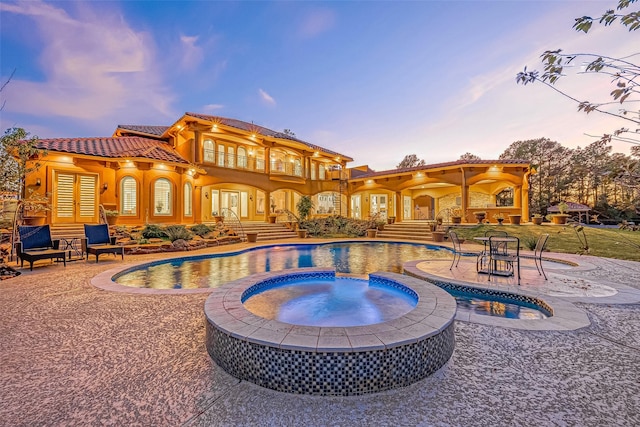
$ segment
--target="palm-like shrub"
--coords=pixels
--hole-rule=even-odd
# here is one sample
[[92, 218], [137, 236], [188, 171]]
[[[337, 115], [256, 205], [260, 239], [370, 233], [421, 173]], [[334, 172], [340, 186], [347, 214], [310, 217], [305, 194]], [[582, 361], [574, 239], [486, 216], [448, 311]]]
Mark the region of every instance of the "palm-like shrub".
[[171, 225], [164, 228], [164, 232], [171, 242], [182, 239], [183, 240], [188, 240], [192, 239], [193, 235], [184, 225]]

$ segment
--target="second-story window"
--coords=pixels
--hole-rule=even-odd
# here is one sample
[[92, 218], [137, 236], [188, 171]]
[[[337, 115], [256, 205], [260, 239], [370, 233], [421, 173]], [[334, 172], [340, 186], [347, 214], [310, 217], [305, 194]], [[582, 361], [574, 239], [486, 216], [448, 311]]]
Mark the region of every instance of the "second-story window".
[[295, 159], [294, 162], [294, 175], [297, 176], [302, 176], [302, 168], [300, 159]]
[[320, 164], [319, 167], [319, 179], [321, 180], [325, 180], [326, 178], [325, 166], [322, 164]]
[[218, 158], [217, 165], [221, 167], [224, 167], [225, 165], [225, 152], [226, 148], [224, 145], [218, 144]]
[[237, 166], [240, 168], [247, 168], [248, 162], [246, 149], [243, 147], [239, 147], [237, 151]]
[[214, 163], [215, 161], [215, 155], [214, 144], [212, 140], [205, 140], [203, 143], [203, 152], [204, 162]]
[[227, 163], [227, 167], [232, 168], [234, 168], [235, 164], [235, 151], [234, 147], [229, 146], [227, 151], [228, 155]]
[[311, 172], [310, 171], [311, 178], [312, 180], [316, 180], [317, 175], [316, 172], [316, 164], [315, 162], [311, 162], [310, 166]]

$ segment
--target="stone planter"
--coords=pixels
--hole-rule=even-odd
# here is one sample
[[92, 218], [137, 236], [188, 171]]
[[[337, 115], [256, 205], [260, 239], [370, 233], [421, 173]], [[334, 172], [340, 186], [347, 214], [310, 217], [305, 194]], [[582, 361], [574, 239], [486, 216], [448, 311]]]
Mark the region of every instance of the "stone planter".
[[258, 232], [246, 232], [247, 242], [252, 243], [253, 243], [257, 242]]
[[519, 225], [521, 222], [521, 215], [517, 214], [519, 215], [509, 215], [509, 219], [511, 224], [514, 225]]
[[534, 225], [542, 225], [543, 219], [542, 217], [533, 217], [532, 216], [531, 221]]
[[44, 225], [46, 221], [46, 217], [42, 216], [35, 216], [31, 217], [23, 217], [23, 221], [25, 225]]
[[395, 217], [393, 216], [389, 216], [387, 220], [388, 224], [394, 224], [395, 222]]
[[307, 238], [307, 230], [305, 229], [298, 229], [297, 232], [299, 238], [304, 239], [302, 238]]
[[460, 224], [462, 219], [463, 218], [456, 216], [452, 216], [451, 218], [451, 222], [454, 224]]
[[445, 233], [440, 231], [435, 231], [437, 232], [432, 232], [432, 238], [434, 242], [444, 242], [444, 239]]
[[385, 226], [385, 224], [383, 223], [379, 223], [377, 227], [377, 228], [379, 231], [383, 231]]
[[116, 225], [118, 218], [118, 216], [116, 215], [112, 215], [110, 216], [106, 216], [106, 218], [107, 224], [111, 226]]
[[368, 229], [367, 232], [367, 237], [370, 238], [376, 238], [377, 236], [377, 229]]
[[567, 220], [569, 217], [569, 215], [563, 214], [559, 214], [557, 215], [553, 215], [551, 218], [553, 223], [558, 225], [562, 225], [566, 224]]
[[486, 215], [485, 213], [475, 213], [474, 215], [478, 224], [480, 224], [484, 222]]
[[275, 215], [270, 215], [268, 218], [269, 223], [274, 224], [276, 223], [277, 216]]

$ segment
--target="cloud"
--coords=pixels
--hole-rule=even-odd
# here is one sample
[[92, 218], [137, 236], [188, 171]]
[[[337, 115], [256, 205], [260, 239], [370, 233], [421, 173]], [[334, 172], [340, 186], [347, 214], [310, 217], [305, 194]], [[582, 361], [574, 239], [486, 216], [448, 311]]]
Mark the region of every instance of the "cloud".
[[205, 113], [212, 113], [224, 108], [224, 105], [220, 104], [207, 104], [202, 107], [202, 111]]
[[267, 92], [262, 89], [259, 89], [259, 94], [262, 100], [267, 104], [275, 106], [276, 104], [276, 102], [273, 97], [270, 96]]
[[336, 19], [335, 13], [331, 10], [327, 9], [315, 9], [302, 19], [297, 31], [299, 36], [304, 39], [312, 38], [331, 29], [334, 26]]
[[182, 35], [180, 37], [182, 57], [180, 63], [180, 68], [183, 70], [194, 70], [201, 64], [204, 58], [204, 53], [201, 47], [195, 46], [199, 38], [198, 36], [186, 36]]
[[23, 15], [33, 20], [33, 26], [28, 29], [39, 35], [42, 48], [39, 61], [44, 79], [33, 81], [14, 78], [6, 90], [7, 107], [4, 112], [21, 113], [42, 117], [59, 116], [98, 122], [131, 120], [162, 121], [175, 115], [170, 106], [172, 98], [168, 90], [163, 84], [154, 56], [155, 47], [149, 35], [132, 29], [118, 13], [93, 9], [85, 4], [80, 4], [74, 17], [61, 8], [38, 1], [31, 1], [11, 4], [0, 4], [0, 11]]

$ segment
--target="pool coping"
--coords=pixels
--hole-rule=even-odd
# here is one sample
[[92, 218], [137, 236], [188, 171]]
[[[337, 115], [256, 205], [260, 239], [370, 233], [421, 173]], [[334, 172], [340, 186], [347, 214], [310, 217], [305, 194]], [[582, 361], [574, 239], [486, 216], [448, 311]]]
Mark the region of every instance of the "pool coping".
[[396, 273], [380, 272], [370, 273], [369, 278], [380, 278], [400, 283], [412, 289], [418, 296], [418, 302], [415, 308], [399, 318], [366, 326], [336, 327], [300, 326], [260, 317], [247, 310], [241, 302], [241, 295], [253, 285], [271, 278], [282, 276], [329, 274], [335, 275], [335, 269], [311, 267], [291, 269], [281, 272], [259, 273], [230, 282], [218, 288], [214, 288], [204, 304], [206, 319], [223, 332], [235, 338], [252, 343], [288, 350], [309, 350], [315, 341], [315, 352], [355, 352], [388, 349], [416, 342], [442, 332], [453, 322], [457, 306], [454, 298], [444, 290], [426, 281]]
[[413, 277], [424, 280], [437, 286], [453, 285], [467, 289], [469, 293], [488, 293], [511, 294], [542, 301], [551, 307], [553, 316], [542, 319], [512, 319], [469, 313], [456, 313], [456, 320], [514, 329], [533, 330], [549, 330], [564, 331], [575, 330], [588, 327], [591, 323], [587, 313], [565, 299], [544, 294], [524, 291], [515, 286], [503, 287], [499, 288], [477, 284], [431, 274], [416, 267], [422, 260], [406, 262], [403, 266], [404, 273]]

